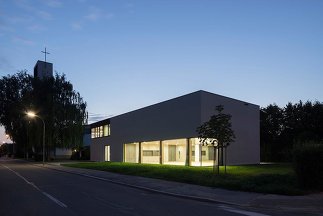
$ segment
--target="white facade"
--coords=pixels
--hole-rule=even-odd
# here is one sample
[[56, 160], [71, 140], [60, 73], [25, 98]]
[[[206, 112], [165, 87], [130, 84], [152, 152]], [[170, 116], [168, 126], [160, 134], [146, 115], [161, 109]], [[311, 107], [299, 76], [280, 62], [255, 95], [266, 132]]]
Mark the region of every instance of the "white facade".
[[196, 131], [197, 127], [210, 119], [210, 116], [217, 113], [215, 109], [216, 105], [223, 105], [225, 113], [231, 114], [232, 129], [234, 130], [236, 137], [235, 142], [228, 147], [227, 154], [227, 162], [229, 165], [240, 164], [255, 164], [260, 163], [259, 106], [245, 102], [203, 91], [198, 91], [186, 95], [117, 116], [91, 124], [91, 160], [96, 161], [119, 161], [139, 163], [173, 164], [184, 165], [212, 165], [214, 154], [214, 148], [206, 146], [202, 147], [197, 139], [198, 135]]

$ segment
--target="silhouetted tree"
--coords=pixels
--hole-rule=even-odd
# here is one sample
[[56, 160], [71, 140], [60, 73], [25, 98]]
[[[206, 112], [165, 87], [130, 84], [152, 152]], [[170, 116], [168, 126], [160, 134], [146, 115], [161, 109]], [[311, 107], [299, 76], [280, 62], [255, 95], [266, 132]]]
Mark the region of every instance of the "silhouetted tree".
[[21, 153], [22, 148], [19, 148], [26, 139], [27, 134], [25, 118], [25, 111], [31, 99], [32, 89], [32, 77], [25, 72], [27, 71], [22, 71], [14, 75], [9, 75], [0, 79], [0, 124], [4, 126], [7, 134], [9, 134], [11, 139], [17, 144], [17, 152]]
[[[214, 171], [216, 167], [219, 175], [219, 163], [223, 164], [223, 149], [225, 152], [225, 163], [224, 161], [225, 169], [226, 173], [226, 161], [227, 157], [226, 150], [230, 143], [234, 141], [235, 137], [234, 132], [231, 128], [231, 115], [223, 113], [223, 107], [224, 106], [220, 105], [216, 107], [217, 114], [211, 116], [209, 121], [206, 122], [197, 128], [197, 131], [199, 135], [198, 137], [202, 145], [208, 145], [214, 147]], [[218, 162], [217, 167], [215, 162], [216, 160], [216, 152], [218, 152]], [[220, 150], [221, 152], [221, 160], [220, 157]], [[218, 151], [215, 150], [218, 149]]]
[[309, 101], [305, 102], [300, 101], [294, 104], [288, 103], [285, 107], [281, 108], [274, 104], [261, 109], [261, 120], [260, 124], [261, 134], [261, 161], [292, 161], [292, 150], [297, 145], [305, 145], [312, 142], [318, 143], [323, 141], [323, 104], [317, 101], [313, 103]]
[[50, 151], [58, 147], [65, 148], [78, 147], [82, 145], [82, 138], [83, 124], [87, 121], [86, 110], [86, 105], [79, 93], [74, 90], [72, 84], [66, 80], [65, 75], [60, 75], [56, 74], [55, 77], [41, 80], [28, 75], [25, 70], [14, 75], [3, 76], [0, 80], [0, 124], [4, 126], [6, 131], [17, 145], [18, 149], [26, 149], [25, 145], [28, 144], [27, 148], [32, 146], [36, 152], [40, 152], [41, 148], [42, 127], [42, 123], [38, 120], [33, 121], [26, 118], [26, 111], [32, 110], [44, 119], [46, 126], [46, 155], [48, 156]]
[[283, 113], [281, 108], [280, 108], [275, 104], [274, 104], [261, 109], [260, 116], [260, 126], [261, 124], [260, 136], [262, 141], [261, 144], [261, 157], [265, 159], [270, 158], [275, 154], [276, 154], [277, 146], [279, 146], [280, 145], [279, 140], [280, 134], [282, 133], [283, 127]]

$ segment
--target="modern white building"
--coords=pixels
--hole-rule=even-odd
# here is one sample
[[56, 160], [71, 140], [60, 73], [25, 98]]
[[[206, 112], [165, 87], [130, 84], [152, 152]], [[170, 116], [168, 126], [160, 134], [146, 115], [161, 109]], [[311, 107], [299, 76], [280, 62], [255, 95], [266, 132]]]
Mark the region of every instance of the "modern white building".
[[231, 114], [232, 129], [233, 129], [236, 137], [235, 142], [230, 145], [227, 149], [227, 165], [244, 164], [256, 164], [260, 162], [260, 141], [259, 106], [246, 102], [222, 96], [204, 91], [198, 91], [146, 107], [120, 115], [91, 124], [91, 160], [96, 161], [111, 161], [139, 163], [164, 164], [199, 166], [208, 166], [213, 165], [214, 148], [211, 146], [202, 146], [199, 142], [198, 138], [197, 127], [209, 120], [212, 115], [217, 114], [215, 107], [218, 105], [224, 105], [224, 113]]

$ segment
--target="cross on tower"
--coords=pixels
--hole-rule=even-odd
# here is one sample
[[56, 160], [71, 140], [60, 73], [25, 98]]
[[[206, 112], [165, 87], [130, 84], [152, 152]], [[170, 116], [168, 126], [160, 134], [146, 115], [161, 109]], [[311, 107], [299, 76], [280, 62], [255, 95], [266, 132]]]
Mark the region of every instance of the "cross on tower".
[[46, 51], [46, 47], [45, 46], [45, 51], [41, 51], [43, 54], [44, 52], [45, 58], [45, 63], [46, 61], [46, 55], [49, 54], [50, 54], [50, 53]]

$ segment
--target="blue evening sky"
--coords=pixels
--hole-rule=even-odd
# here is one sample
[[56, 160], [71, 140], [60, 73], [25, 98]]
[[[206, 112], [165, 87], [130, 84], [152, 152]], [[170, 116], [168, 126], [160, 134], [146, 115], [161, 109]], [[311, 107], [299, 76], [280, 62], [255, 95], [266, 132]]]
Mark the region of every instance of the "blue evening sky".
[[[0, 0], [0, 77], [15, 73], [19, 70], [26, 69], [32, 74], [36, 60], [45, 60], [41, 51], [45, 46], [50, 53], [46, 59], [54, 64], [54, 70], [61, 74], [64, 73], [87, 102], [89, 114], [116, 115], [198, 90], [204, 90], [264, 106], [273, 103], [283, 106], [290, 102], [296, 103], [300, 100], [323, 101], [323, 1], [318, 0], [159, 0]], [[0, 128], [0, 141], [4, 139]]]

